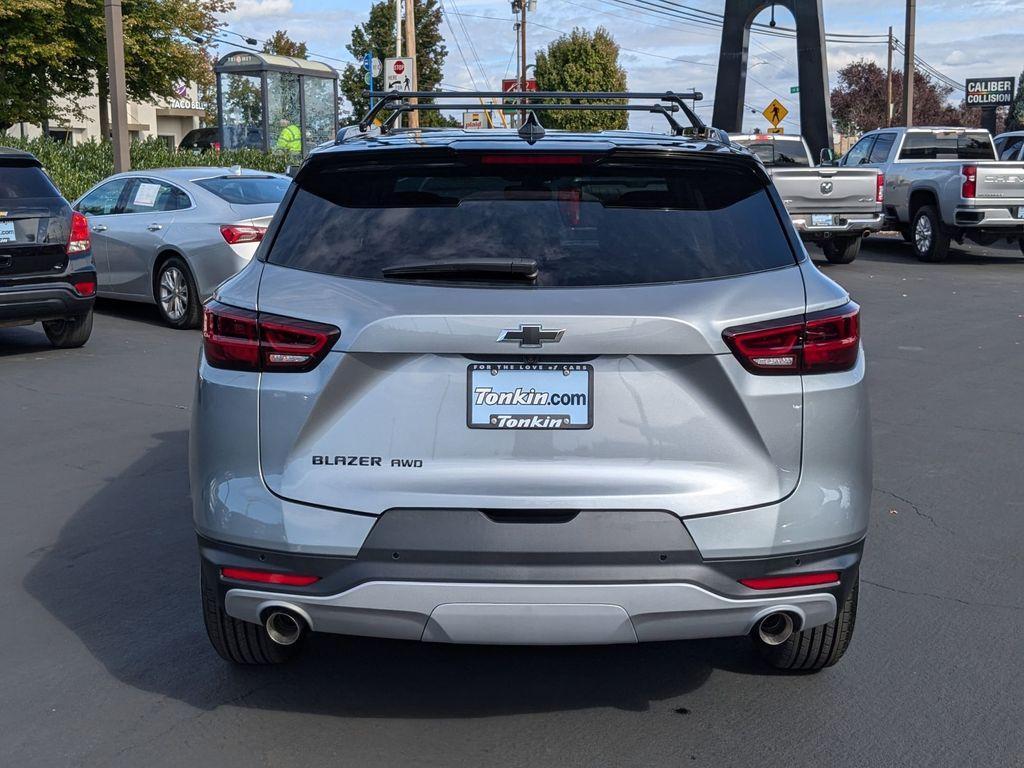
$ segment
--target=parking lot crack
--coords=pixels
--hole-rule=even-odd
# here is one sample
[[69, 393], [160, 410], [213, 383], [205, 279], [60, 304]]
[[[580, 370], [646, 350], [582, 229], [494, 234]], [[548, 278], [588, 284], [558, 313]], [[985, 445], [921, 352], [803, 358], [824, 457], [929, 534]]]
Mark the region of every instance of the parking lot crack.
[[891, 592], [910, 596], [923, 597], [929, 597], [934, 599], [954, 602], [971, 607], [993, 608], [1018, 611], [1024, 610], [1024, 606], [1014, 604], [973, 601], [955, 597], [926, 592], [920, 592], [901, 589], [877, 582], [862, 578], [860, 582]]
[[926, 513], [914, 502], [900, 495], [885, 489], [875, 487], [874, 490], [878, 492], [889, 496], [905, 504], [909, 505], [916, 515], [927, 520], [935, 527], [951, 534], [953, 533], [950, 529], [938, 523], [931, 514]]

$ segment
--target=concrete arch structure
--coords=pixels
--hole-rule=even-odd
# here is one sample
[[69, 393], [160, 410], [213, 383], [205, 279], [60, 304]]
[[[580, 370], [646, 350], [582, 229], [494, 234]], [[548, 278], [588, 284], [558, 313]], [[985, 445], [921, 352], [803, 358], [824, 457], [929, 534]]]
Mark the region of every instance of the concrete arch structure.
[[750, 27], [757, 15], [773, 4], [787, 8], [794, 16], [797, 32], [797, 58], [801, 131], [816, 159], [822, 148], [833, 148], [833, 137], [825, 43], [825, 36], [821, 0], [726, 0], [719, 65], [712, 124], [729, 132], [740, 132], [742, 128], [748, 58]]

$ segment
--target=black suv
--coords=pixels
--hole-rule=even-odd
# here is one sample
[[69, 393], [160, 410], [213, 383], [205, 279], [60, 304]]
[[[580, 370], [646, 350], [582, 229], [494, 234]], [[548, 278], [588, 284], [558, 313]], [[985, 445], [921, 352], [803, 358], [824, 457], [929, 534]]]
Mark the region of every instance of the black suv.
[[37, 158], [25, 151], [0, 146], [0, 328], [41, 322], [50, 343], [59, 348], [80, 347], [87, 341], [92, 329], [97, 277], [92, 255], [88, 222], [82, 214], [73, 211], [46, 174]]

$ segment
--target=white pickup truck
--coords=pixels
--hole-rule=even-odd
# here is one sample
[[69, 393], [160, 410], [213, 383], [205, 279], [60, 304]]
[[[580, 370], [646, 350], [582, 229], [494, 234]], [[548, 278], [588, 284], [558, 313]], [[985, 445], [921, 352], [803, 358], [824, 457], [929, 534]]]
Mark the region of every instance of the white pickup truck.
[[986, 130], [950, 127], [886, 128], [866, 133], [839, 162], [844, 167], [867, 168], [884, 174], [884, 209], [887, 229], [896, 229], [912, 244], [919, 259], [933, 263], [946, 259], [951, 239], [961, 243], [965, 238], [982, 245], [990, 245], [1002, 239], [1018, 243], [1024, 251], [1024, 161], [999, 162], [991, 135]]
[[[731, 141], [746, 148], [761, 159], [773, 181], [802, 240], [819, 243], [827, 259], [833, 263], [851, 263], [858, 254], [863, 236], [880, 229], [883, 221], [881, 197], [882, 177], [876, 170], [856, 168], [842, 168], [826, 164], [815, 166], [806, 142], [799, 136], [754, 133], [730, 135]], [[831, 161], [830, 155], [822, 160]]]

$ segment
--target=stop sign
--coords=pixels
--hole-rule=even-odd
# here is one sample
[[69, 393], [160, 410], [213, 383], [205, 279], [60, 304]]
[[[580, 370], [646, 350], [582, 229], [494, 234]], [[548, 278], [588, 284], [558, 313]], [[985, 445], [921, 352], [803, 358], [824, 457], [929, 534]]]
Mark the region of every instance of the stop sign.
[[399, 75], [403, 73], [405, 69], [405, 65], [402, 60], [398, 60], [394, 62], [393, 68], [395, 73]]

